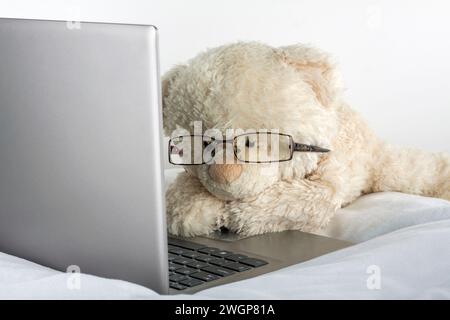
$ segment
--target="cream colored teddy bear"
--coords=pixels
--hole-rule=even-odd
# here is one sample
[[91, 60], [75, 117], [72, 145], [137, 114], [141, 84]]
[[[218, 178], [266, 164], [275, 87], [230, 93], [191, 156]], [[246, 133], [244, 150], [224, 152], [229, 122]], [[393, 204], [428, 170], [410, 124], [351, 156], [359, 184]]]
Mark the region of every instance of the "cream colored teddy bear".
[[293, 137], [295, 142], [327, 148], [331, 152], [294, 152], [292, 160], [278, 163], [260, 164], [246, 163], [189, 165], [169, 188], [166, 195], [169, 233], [186, 236], [205, 235], [222, 227], [246, 235], [250, 235], [294, 229], [313, 232], [326, 225], [338, 209], [350, 203], [363, 194], [382, 191], [395, 191], [441, 198], [450, 200], [450, 158], [448, 154], [430, 154], [422, 151], [389, 146], [375, 136], [360, 116], [345, 103], [341, 96], [342, 89], [335, 66], [326, 54], [314, 48], [298, 45], [275, 48], [263, 44], [250, 42], [223, 46], [203, 52], [185, 64], [174, 67], [163, 77], [163, 117], [166, 135], [173, 136], [176, 129], [184, 128], [192, 133], [192, 122], [201, 121], [204, 130], [214, 128], [222, 130], [239, 128], [244, 129], [274, 128]]

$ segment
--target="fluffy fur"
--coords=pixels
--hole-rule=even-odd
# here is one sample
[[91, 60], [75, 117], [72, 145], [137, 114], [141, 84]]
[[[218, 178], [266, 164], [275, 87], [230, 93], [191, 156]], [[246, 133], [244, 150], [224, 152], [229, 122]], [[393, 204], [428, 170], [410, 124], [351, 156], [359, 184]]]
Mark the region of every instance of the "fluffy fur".
[[328, 55], [314, 48], [300, 45], [275, 48], [259, 43], [238, 43], [207, 50], [185, 64], [174, 67], [163, 77], [163, 115], [166, 134], [170, 135], [178, 128], [192, 130], [192, 121], [202, 121], [204, 129], [216, 128], [222, 130], [230, 128], [253, 129], [275, 129], [293, 136], [296, 142], [315, 145], [331, 149], [330, 154], [295, 153], [292, 161], [275, 164], [261, 164], [215, 165], [186, 166], [186, 170], [166, 192], [169, 233], [185, 236], [205, 235], [223, 226], [246, 235], [294, 229], [314, 231], [326, 225], [337, 209], [350, 203], [363, 194], [382, 191], [396, 191], [441, 198], [450, 200], [450, 158], [448, 154], [431, 154], [420, 151], [389, 146], [375, 136], [360, 116], [345, 103], [342, 97], [342, 88], [336, 68]]

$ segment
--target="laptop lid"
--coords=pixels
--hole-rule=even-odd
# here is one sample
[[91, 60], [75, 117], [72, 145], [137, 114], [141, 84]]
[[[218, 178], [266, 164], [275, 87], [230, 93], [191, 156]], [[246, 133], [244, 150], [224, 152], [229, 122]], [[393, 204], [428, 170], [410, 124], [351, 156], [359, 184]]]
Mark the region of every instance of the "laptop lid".
[[60, 21], [48, 21], [13, 19], [0, 19], [0, 250], [63, 271], [73, 265], [84, 273], [130, 281], [149, 287], [161, 293], [168, 292], [167, 247], [163, 186], [160, 85], [156, 28], [152, 26], [99, 23], [71, 23]]

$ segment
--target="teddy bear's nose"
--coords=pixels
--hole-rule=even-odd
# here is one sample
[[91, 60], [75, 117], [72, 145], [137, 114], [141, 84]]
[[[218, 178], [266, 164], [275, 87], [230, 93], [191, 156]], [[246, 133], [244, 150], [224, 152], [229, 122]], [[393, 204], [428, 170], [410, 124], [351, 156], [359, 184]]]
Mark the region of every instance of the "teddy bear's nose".
[[242, 172], [242, 165], [238, 164], [214, 164], [209, 166], [209, 174], [212, 179], [219, 183], [230, 183], [234, 181], [239, 178]]

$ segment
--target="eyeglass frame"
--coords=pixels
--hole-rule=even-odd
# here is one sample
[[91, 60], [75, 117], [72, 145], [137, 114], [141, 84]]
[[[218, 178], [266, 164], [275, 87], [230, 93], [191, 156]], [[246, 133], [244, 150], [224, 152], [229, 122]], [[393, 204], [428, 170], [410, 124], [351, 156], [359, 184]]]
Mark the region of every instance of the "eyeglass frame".
[[[266, 163], [273, 163], [291, 161], [293, 158], [294, 152], [304, 152], [327, 153], [332, 150], [317, 146], [299, 143], [295, 142], [292, 136], [288, 134], [268, 132], [249, 132], [237, 135], [233, 137], [233, 139], [224, 140], [220, 140], [206, 135], [182, 135], [170, 138], [168, 144], [168, 159], [170, 164], [184, 166], [199, 165], [209, 164], [204, 161], [202, 156], [202, 163], [180, 164], [173, 163], [171, 160], [171, 147], [170, 149], [171, 141], [174, 139], [182, 137], [207, 137], [215, 141], [220, 141], [222, 144], [227, 143], [231, 143], [233, 146], [233, 150], [234, 156], [236, 160], [242, 163], [253, 163], [257, 164]], [[237, 146], [236, 139], [240, 137], [252, 134], [261, 134], [263, 133], [269, 135], [273, 134], [275, 135], [284, 136], [289, 138], [290, 146], [290, 158], [281, 160], [259, 161], [244, 161], [239, 159], [237, 155]]]

